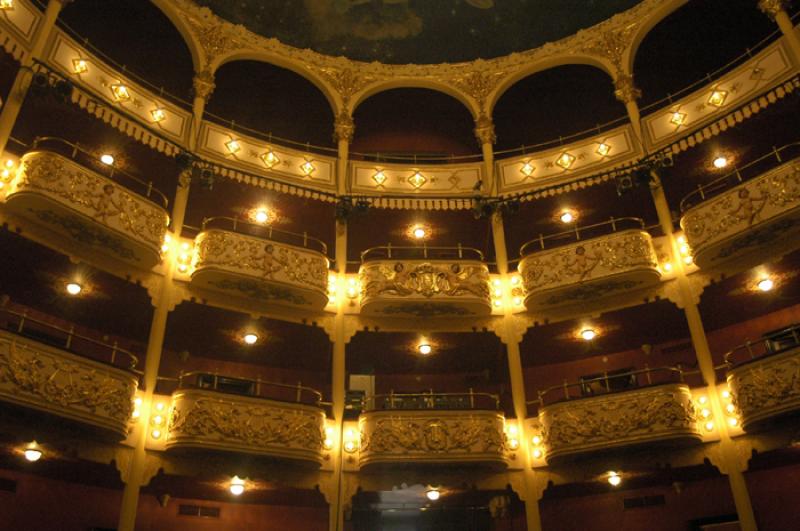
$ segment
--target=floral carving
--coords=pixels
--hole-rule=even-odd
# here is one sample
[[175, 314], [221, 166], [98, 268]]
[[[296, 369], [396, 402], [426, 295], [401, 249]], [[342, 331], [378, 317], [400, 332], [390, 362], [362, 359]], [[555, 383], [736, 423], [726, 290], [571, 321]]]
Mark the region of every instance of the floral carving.
[[326, 258], [318, 253], [297, 248], [272, 241], [221, 230], [208, 230], [197, 237], [197, 253], [195, 266], [197, 270], [213, 266], [229, 268], [266, 281], [282, 282], [325, 292], [327, 288], [328, 271]]
[[488, 268], [481, 264], [464, 264], [444, 262], [380, 262], [366, 264], [361, 267], [360, 274], [363, 297], [395, 296], [399, 297], [420, 296], [431, 298], [438, 296], [449, 297], [477, 297], [489, 301]]
[[256, 453], [274, 453], [280, 455], [296, 451], [317, 453], [321, 456], [324, 437], [323, 429], [324, 417], [322, 411], [315, 411], [303, 406], [293, 407], [289, 405], [265, 400], [249, 399], [218, 398], [205, 396], [199, 393], [186, 394], [175, 397], [168, 425], [168, 444], [172, 446], [191, 440], [201, 445], [205, 443], [211, 446], [228, 445], [236, 447], [249, 447]]
[[29, 404], [59, 415], [80, 420], [91, 418], [90, 422], [124, 434], [132, 411], [132, 402], [136, 387], [136, 380], [133, 376], [124, 377], [94, 362], [76, 359], [70, 354], [59, 355], [31, 344], [21, 343], [17, 340], [4, 337], [0, 339], [0, 397], [8, 401]]
[[362, 417], [361, 430], [361, 457], [376, 458], [397, 457], [406, 458], [414, 456], [428, 458], [436, 455], [456, 460], [472, 454], [496, 454], [499, 458], [505, 450], [505, 442], [502, 426], [502, 418], [495, 414], [479, 415], [464, 413], [456, 417], [429, 415], [425, 416], [413, 413], [405, 415], [399, 413], [388, 417]]
[[110, 180], [87, 170], [57, 154], [46, 152], [30, 152], [23, 157], [20, 170], [12, 185], [10, 196], [17, 192], [28, 191], [42, 192], [86, 215], [100, 224], [119, 231], [156, 248], [160, 247], [166, 228], [168, 217], [165, 211]]
[[685, 435], [700, 436], [697, 432], [695, 410], [687, 387], [682, 385], [660, 387], [559, 403], [542, 408], [539, 417], [542, 427], [542, 433], [549, 455], [565, 452], [571, 453], [594, 449], [598, 446], [623, 445]]
[[[796, 207], [800, 198], [800, 165], [794, 162], [783, 166], [756, 179], [747, 182], [690, 209], [681, 221], [689, 243], [694, 250], [696, 255], [700, 255], [704, 246], [716, 243], [754, 228], [761, 223], [777, 217]], [[757, 238], [755, 242], [740, 242], [738, 250], [759, 243]]]
[[650, 236], [640, 231], [626, 231], [572, 245], [550, 251], [540, 251], [525, 257], [519, 267], [528, 293], [557, 287], [583, 283], [588, 281], [639, 268], [647, 268], [656, 269], [657, 259]]
[[800, 408], [800, 356], [795, 352], [764, 359], [732, 371], [727, 377], [732, 393], [733, 402], [745, 426], [753, 421], [777, 415], [788, 410]]
[[789, 0], [758, 0], [758, 8], [767, 16], [774, 20], [781, 11], [785, 12], [789, 4]]

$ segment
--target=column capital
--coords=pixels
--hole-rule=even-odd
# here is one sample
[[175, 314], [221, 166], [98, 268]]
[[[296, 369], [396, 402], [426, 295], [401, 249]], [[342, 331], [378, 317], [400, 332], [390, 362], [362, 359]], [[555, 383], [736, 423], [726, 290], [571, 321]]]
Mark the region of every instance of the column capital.
[[336, 142], [345, 141], [349, 144], [353, 139], [355, 130], [355, 126], [353, 118], [347, 110], [345, 109], [339, 112], [334, 121], [334, 139]]
[[786, 10], [789, 4], [789, 0], [758, 0], [758, 9], [763, 13], [773, 20], [776, 18], [779, 13]]
[[195, 97], [204, 99], [203, 100], [207, 103], [216, 86], [214, 74], [208, 67], [200, 72], [195, 74], [193, 81], [193, 85]]
[[496, 142], [496, 137], [494, 125], [492, 119], [483, 112], [475, 119], [475, 126], [474, 133], [479, 142], [482, 146], [487, 144], [492, 145]]
[[634, 82], [633, 76], [629, 74], [619, 74], [614, 81], [614, 85], [615, 89], [614, 94], [617, 100], [618, 100], [625, 104], [634, 102], [640, 98], [642, 94], [640, 89], [637, 88]]

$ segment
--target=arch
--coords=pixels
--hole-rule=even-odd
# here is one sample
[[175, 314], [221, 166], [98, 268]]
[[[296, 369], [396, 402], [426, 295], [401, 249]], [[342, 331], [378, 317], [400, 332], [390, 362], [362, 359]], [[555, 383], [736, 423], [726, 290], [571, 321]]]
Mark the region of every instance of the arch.
[[376, 83], [361, 91], [351, 103], [351, 113], [354, 113], [359, 105], [374, 95], [396, 89], [411, 88], [424, 89], [442, 93], [455, 99], [461, 103], [470, 113], [475, 118], [480, 114], [480, 110], [476, 102], [464, 93], [450, 85], [426, 79], [402, 78]]
[[173, 3], [166, 0], [151, 0], [151, 3], [157, 7], [170, 21], [183, 38], [186, 45], [190, 52], [195, 73], [202, 71], [204, 61], [204, 54], [200, 45], [197, 41], [192, 30], [185, 21], [185, 16], [177, 11]]
[[584, 54], [579, 55], [559, 56], [546, 59], [529, 65], [513, 73], [500, 81], [490, 96], [486, 106], [486, 110], [489, 115], [493, 114], [495, 105], [506, 91], [512, 86], [521, 80], [541, 72], [562, 66], [577, 65], [585, 65], [594, 67], [608, 74], [613, 81], [615, 75], [613, 67], [610, 62], [595, 56]]
[[689, 2], [689, 0], [667, 0], [666, 2], [656, 5], [654, 10], [649, 13], [648, 17], [641, 22], [635, 31], [632, 40], [625, 53], [622, 64], [625, 70], [624, 73], [632, 75], [635, 58], [641, 44], [652, 29], [667, 17]]

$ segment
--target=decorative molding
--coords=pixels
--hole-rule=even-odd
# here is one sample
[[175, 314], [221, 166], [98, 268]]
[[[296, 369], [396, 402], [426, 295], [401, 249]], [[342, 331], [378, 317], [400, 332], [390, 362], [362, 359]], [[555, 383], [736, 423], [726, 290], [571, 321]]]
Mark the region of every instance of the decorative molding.
[[[431, 164], [425, 165], [375, 163], [354, 160], [350, 164], [349, 176], [351, 189], [355, 192], [373, 195], [394, 194], [424, 195], [430, 198], [431, 209], [437, 209], [459, 207], [459, 205], [448, 206], [449, 201], [437, 200], [436, 195], [470, 197], [465, 203], [470, 206], [476, 187], [483, 179], [483, 162], [436, 165]], [[409, 208], [401, 199], [396, 201], [396, 207]], [[390, 206], [382, 203], [379, 206]]]
[[334, 123], [334, 133], [333, 137], [336, 142], [345, 141], [349, 144], [353, 139], [355, 131], [355, 125], [352, 117], [345, 109], [336, 116]]
[[23, 338], [0, 330], [0, 400], [39, 410], [72, 420], [98, 427], [114, 434], [119, 440], [127, 436], [128, 424], [133, 408], [133, 399], [137, 386], [137, 378], [132, 373]]
[[773, 20], [782, 12], [786, 12], [789, 5], [789, 0], [758, 0], [758, 6], [759, 10]]

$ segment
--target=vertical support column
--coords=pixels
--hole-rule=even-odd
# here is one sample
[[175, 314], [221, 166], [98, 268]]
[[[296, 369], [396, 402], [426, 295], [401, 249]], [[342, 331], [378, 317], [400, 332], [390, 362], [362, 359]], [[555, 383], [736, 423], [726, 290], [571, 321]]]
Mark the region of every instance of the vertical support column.
[[641, 91], [634, 84], [633, 76], [629, 74], [619, 73], [614, 80], [615, 89], [614, 94], [617, 100], [621, 101], [625, 105], [628, 116], [638, 141], [643, 148], [647, 148], [641, 125], [641, 119], [637, 101], [641, 96]]
[[[147, 346], [143, 379], [144, 395], [142, 399], [139, 430], [127, 473], [122, 473], [127, 479], [123, 493], [118, 526], [119, 531], [134, 531], [140, 490], [150, 480], [146, 476], [147, 460], [146, 443], [148, 435], [147, 426], [149, 422], [153, 395], [156, 387], [168, 315], [174, 306], [173, 281], [175, 262], [170, 259], [166, 265], [164, 275], [160, 280], [154, 304], [154, 311]], [[188, 171], [181, 174], [172, 212], [173, 231], [179, 235], [182, 228], [189, 195], [189, 175]]]
[[[699, 297], [694, 294], [686, 273], [683, 262], [680, 258], [679, 246], [673, 232], [673, 221], [660, 179], [656, 171], [652, 171], [650, 188], [662, 230], [668, 238], [671, 247], [673, 268], [675, 272], [682, 304], [690, 331], [691, 338], [701, 372], [706, 383], [710, 388], [709, 396], [715, 420], [725, 419], [721, 400], [716, 390], [716, 372], [698, 306]], [[721, 438], [720, 445], [722, 463], [719, 468], [727, 473], [742, 531], [757, 531], [757, 525], [743, 474], [744, 467], [740, 465], [736, 450], [736, 444], [728, 432], [726, 423], [718, 421], [718, 429]]]
[[[511, 310], [510, 300], [506, 292], [504, 303], [503, 329], [501, 337], [506, 346], [513, 404], [519, 432], [519, 450], [518, 454], [522, 456], [522, 464], [524, 468], [525, 489], [524, 498], [526, 509], [526, 519], [528, 531], [542, 531], [539, 507], [539, 496], [536, 487], [535, 473], [532, 467], [529, 438], [526, 432], [527, 405], [522, 363], [519, 345], [522, 339], [520, 331], [516, 329]], [[502, 216], [496, 212], [492, 217], [491, 221], [496, 260], [499, 274], [507, 279], [508, 275], [508, 261]]]
[[190, 151], [196, 150], [199, 139], [201, 125], [205, 107], [209, 99], [215, 88], [214, 74], [208, 67], [206, 69], [195, 74], [193, 81], [194, 96], [193, 101], [193, 115], [190, 129], [188, 146]]
[[482, 112], [475, 120], [475, 126], [474, 133], [481, 147], [484, 166], [484, 181], [481, 188], [482, 193], [490, 195], [496, 195], [500, 184], [496, 182], [493, 169], [494, 169], [493, 147], [496, 141], [496, 137], [493, 123], [490, 117]]
[[51, 0], [48, 4], [33, 42], [30, 52], [23, 57], [20, 68], [16, 76], [7, 100], [0, 113], [0, 154], [4, 151], [30, 86], [32, 75], [31, 68], [36, 60], [41, 59], [44, 47], [52, 32], [59, 13], [71, 0]]
[[800, 39], [786, 10], [789, 4], [789, 0], [758, 0], [758, 8], [778, 25], [782, 33], [786, 38], [794, 55], [796, 60], [800, 62]]

